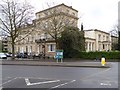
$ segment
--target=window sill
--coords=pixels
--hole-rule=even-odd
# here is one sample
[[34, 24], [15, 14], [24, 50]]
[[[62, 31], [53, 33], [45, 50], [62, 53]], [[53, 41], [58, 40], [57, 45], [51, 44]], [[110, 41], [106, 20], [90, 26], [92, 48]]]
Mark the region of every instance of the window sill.
[[47, 51], [50, 52], [56, 52], [54, 51]]

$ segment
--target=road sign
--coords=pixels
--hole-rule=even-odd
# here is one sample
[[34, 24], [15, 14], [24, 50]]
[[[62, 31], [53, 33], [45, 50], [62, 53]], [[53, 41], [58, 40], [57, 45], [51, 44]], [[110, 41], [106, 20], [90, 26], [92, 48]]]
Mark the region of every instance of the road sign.
[[56, 59], [63, 59], [63, 50], [56, 50], [56, 56], [55, 54]]
[[57, 61], [57, 63], [59, 59], [60, 59], [62, 63], [63, 55], [63, 50], [56, 50], [55, 58]]

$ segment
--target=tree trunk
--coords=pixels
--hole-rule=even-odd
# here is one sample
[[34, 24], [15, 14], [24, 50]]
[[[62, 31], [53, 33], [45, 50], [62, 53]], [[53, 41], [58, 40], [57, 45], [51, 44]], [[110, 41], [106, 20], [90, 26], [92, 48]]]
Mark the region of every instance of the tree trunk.
[[59, 44], [58, 40], [55, 40], [56, 46], [56, 50], [59, 49]]
[[15, 44], [13, 40], [12, 45], [12, 60], [15, 60], [15, 50], [14, 46]]

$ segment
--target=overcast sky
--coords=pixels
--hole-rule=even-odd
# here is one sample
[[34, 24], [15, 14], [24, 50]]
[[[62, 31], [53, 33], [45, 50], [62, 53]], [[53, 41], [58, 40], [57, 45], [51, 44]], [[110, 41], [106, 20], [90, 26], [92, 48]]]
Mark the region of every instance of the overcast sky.
[[63, 3], [69, 6], [71, 6], [75, 9], [78, 10], [79, 24], [80, 27], [80, 23], [83, 22], [84, 28], [85, 29], [97, 29], [108, 32], [112, 29], [113, 29], [114, 25], [118, 24], [117, 23], [118, 15], [118, 3], [120, 0], [28, 0], [26, 1], [30, 1], [30, 3], [34, 6], [36, 10], [35, 11], [37, 12], [42, 10], [48, 8], [47, 3], [51, 5], [53, 5], [53, 1], [55, 4], [59, 4]]
[[[120, 1], [120, 0], [26, 0], [28, 3], [29, 1], [31, 5], [35, 7], [35, 12], [41, 11], [47, 8], [48, 8], [47, 3], [52, 6], [54, 1], [55, 5], [57, 5], [63, 3], [69, 6], [71, 6], [75, 9], [78, 10], [79, 23], [79, 27], [82, 22], [84, 26], [84, 29], [97, 29], [108, 32], [113, 29], [113, 27], [117, 24], [118, 12], [118, 1]], [[21, 0], [23, 1], [25, 0]]]

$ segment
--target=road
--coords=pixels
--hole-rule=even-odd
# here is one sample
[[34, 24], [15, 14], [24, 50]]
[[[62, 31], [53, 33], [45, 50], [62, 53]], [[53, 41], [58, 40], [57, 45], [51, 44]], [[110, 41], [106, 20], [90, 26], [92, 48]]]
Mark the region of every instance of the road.
[[105, 90], [108, 88], [112, 88], [107, 90], [109, 90], [110, 90], [113, 88], [118, 88], [118, 63], [112, 62], [111, 63], [111, 68], [93, 68], [75, 67], [62, 67], [38, 66], [26, 66], [8, 65], [3, 65], [2, 68], [2, 82], [1, 87], [6, 88], [42, 88], [53, 89], [53, 90], [57, 88], [106, 88]]

